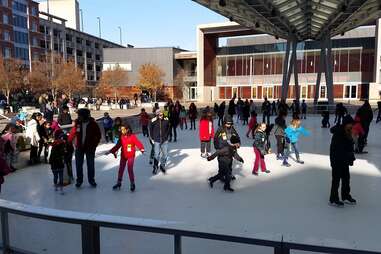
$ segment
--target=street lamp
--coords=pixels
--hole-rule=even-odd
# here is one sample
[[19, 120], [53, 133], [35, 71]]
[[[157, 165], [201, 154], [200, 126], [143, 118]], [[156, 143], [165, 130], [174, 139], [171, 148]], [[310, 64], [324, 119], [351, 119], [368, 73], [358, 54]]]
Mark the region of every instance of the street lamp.
[[122, 45], [122, 30], [121, 26], [118, 26], [120, 34], [120, 45]]
[[83, 16], [83, 9], [80, 9], [81, 21], [81, 29], [82, 33], [84, 30], [84, 26], [83, 23], [84, 25]]
[[101, 18], [99, 17], [97, 17], [98, 21], [99, 31], [99, 36], [101, 39]]

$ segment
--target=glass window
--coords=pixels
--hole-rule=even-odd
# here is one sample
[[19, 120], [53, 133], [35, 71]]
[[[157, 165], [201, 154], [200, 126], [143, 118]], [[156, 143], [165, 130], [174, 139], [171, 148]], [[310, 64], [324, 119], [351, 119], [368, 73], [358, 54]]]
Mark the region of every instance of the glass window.
[[29, 54], [28, 49], [25, 48], [15, 47], [15, 57], [22, 60], [29, 60]]
[[348, 86], [345, 86], [345, 91], [344, 96], [345, 98], [349, 98], [350, 94], [350, 88], [352, 87]]
[[33, 46], [38, 46], [39, 45], [38, 40], [36, 37], [33, 37]]
[[10, 58], [11, 56], [11, 49], [7, 47], [4, 47], [3, 50], [3, 57], [6, 58]]
[[9, 5], [8, 0], [1, 0], [1, 2], [2, 6], [9, 7]]
[[320, 89], [320, 98], [326, 98], [326, 87], [325, 86], [321, 86]]
[[3, 16], [3, 23], [5, 24], [9, 24], [9, 16], [5, 14]]
[[14, 32], [14, 41], [17, 43], [24, 44], [28, 44], [28, 34], [23, 32], [15, 31]]
[[8, 31], [4, 31], [3, 34], [3, 39], [6, 41], [10, 41], [10, 35]]
[[252, 98], [255, 99], [257, 98], [257, 87], [253, 87], [252, 90]]
[[19, 27], [27, 29], [27, 18], [22, 16], [17, 15], [13, 15], [13, 25]]
[[263, 75], [264, 71], [263, 73], [263, 55], [255, 55], [254, 62], [254, 75]]
[[38, 16], [38, 11], [37, 7], [33, 6], [31, 10], [32, 15], [34, 16]]
[[351, 98], [357, 98], [357, 86], [355, 85], [353, 86], [351, 86]]
[[301, 98], [307, 98], [307, 86], [302, 86], [301, 91]]
[[27, 13], [27, 5], [21, 3], [16, 1], [13, 1], [12, 4], [12, 9], [20, 12]]
[[236, 63], [234, 55], [233, 57], [228, 57], [227, 62], [228, 67], [227, 72], [228, 76], [235, 76], [236, 74]]
[[348, 50], [341, 50], [340, 53], [340, 66], [339, 71], [342, 72], [348, 72]]
[[361, 55], [360, 49], [351, 49], [353, 50], [349, 50], [349, 71], [352, 72], [359, 72], [360, 70], [360, 53]]
[[37, 23], [33, 22], [32, 25], [32, 30], [33, 32], [37, 32], [38, 28]]

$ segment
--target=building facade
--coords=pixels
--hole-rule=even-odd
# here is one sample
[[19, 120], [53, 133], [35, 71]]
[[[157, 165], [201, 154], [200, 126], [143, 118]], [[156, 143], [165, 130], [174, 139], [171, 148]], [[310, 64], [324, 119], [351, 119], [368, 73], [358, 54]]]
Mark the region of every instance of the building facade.
[[[199, 101], [227, 100], [231, 98], [234, 94], [241, 98], [257, 100], [263, 100], [264, 98], [277, 99], [281, 97], [282, 76], [286, 47], [286, 42], [267, 35], [261, 34], [245, 29], [235, 23], [216, 24], [202, 25], [198, 27], [198, 83]], [[366, 99], [378, 100], [380, 95], [380, 85], [376, 78], [380, 75], [380, 57], [376, 57], [380, 49], [379, 35], [379, 27], [374, 25], [358, 28], [348, 32], [342, 36], [338, 36], [332, 39], [332, 51], [333, 77], [334, 85], [333, 90], [335, 101], [356, 101]], [[313, 101], [315, 94], [317, 75], [320, 66], [320, 43], [315, 41], [306, 41], [297, 45], [297, 65], [299, 84], [299, 97], [308, 101]], [[327, 100], [327, 91], [323, 72], [319, 94], [319, 100]], [[291, 99], [295, 98], [295, 82], [293, 76], [290, 81], [290, 86], [287, 97]], [[219, 46], [219, 40], [222, 36], [228, 38], [225, 46]]]
[[41, 54], [41, 51], [39, 43], [42, 36], [39, 32], [39, 14], [38, 3], [30, 0], [1, 0], [0, 9], [0, 53], [5, 58], [15, 58], [21, 60], [24, 64], [29, 66], [33, 55]]
[[78, 0], [51, 0], [47, 1], [41, 1], [39, 5], [39, 8], [41, 12], [49, 13], [55, 16], [60, 17], [66, 19], [66, 25], [67, 27], [78, 31], [82, 30], [83, 32], [83, 28], [81, 29], [80, 20], [80, 11], [79, 4]]
[[[107, 48], [123, 48], [123, 46], [100, 38], [77, 30], [66, 27], [66, 20], [56, 16], [41, 12], [40, 15], [40, 21], [39, 32], [43, 35], [40, 41], [40, 46], [43, 52], [52, 52], [62, 54], [65, 59], [73, 59], [76, 65], [83, 70], [85, 76], [89, 86], [94, 86], [100, 78], [103, 67], [103, 51]], [[127, 46], [131, 47], [133, 46], [129, 45]]]
[[135, 93], [140, 93], [139, 84], [139, 70], [142, 65], [150, 63], [155, 64], [161, 69], [164, 74], [162, 81], [163, 81], [162, 97], [167, 96], [177, 98], [191, 98], [193, 92], [193, 99], [196, 99], [196, 54], [193, 52], [189, 52], [178, 48], [168, 47], [158, 47], [154, 48], [119, 48], [121, 49], [109, 48], [104, 50], [104, 69], [113, 68], [116, 64], [123, 68], [128, 72], [128, 84], [127, 84], [119, 89], [120, 97], [130, 97]]

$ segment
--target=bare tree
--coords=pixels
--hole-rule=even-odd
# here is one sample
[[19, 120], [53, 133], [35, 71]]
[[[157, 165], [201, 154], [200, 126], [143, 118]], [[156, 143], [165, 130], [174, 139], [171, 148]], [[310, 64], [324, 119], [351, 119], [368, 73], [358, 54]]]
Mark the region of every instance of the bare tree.
[[71, 98], [74, 92], [80, 92], [84, 90], [86, 85], [86, 82], [82, 73], [81, 69], [77, 68], [75, 65], [74, 61], [70, 60], [69, 61], [62, 63], [62, 67], [57, 74], [57, 78], [55, 82], [56, 82], [57, 86], [61, 92], [66, 94], [67, 95]]
[[12, 58], [8, 59], [4, 59], [3, 57], [0, 57], [0, 88], [4, 94], [7, 98], [7, 102], [10, 103], [10, 93], [14, 90], [20, 88], [22, 88], [24, 84], [24, 78], [26, 74], [26, 69], [24, 64], [20, 61]]

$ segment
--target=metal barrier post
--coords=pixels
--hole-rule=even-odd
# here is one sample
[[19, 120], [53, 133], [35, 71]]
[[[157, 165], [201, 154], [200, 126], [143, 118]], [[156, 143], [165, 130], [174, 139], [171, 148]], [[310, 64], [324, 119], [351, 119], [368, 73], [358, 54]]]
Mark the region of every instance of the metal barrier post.
[[174, 254], [181, 254], [182, 252], [181, 236], [176, 234], [174, 236]]
[[82, 254], [100, 254], [100, 238], [99, 225], [83, 224], [81, 225], [82, 243]]
[[8, 253], [10, 252], [9, 237], [9, 229], [8, 216], [8, 212], [3, 210], [1, 210], [1, 223], [2, 235], [3, 253]]
[[285, 249], [282, 245], [282, 247], [275, 247], [274, 250], [274, 254], [290, 254], [290, 249], [286, 248]]

